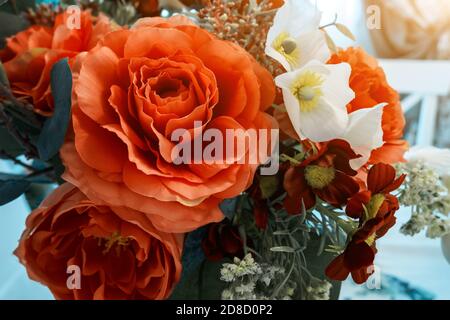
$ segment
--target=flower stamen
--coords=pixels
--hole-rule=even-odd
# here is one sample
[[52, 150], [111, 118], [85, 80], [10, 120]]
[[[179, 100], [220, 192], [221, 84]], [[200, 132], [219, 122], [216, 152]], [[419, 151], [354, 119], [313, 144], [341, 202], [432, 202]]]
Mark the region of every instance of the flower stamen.
[[320, 98], [323, 94], [321, 87], [324, 81], [321, 75], [315, 72], [310, 71], [306, 71], [297, 78], [294, 82], [291, 87], [291, 93], [295, 96], [299, 103], [299, 106], [302, 112], [309, 112], [313, 110], [318, 104]]
[[118, 231], [114, 232], [113, 232], [111, 236], [104, 239], [102, 239], [106, 241], [104, 245], [105, 249], [101, 252], [106, 255], [115, 245], [116, 252], [119, 256], [122, 248], [126, 247], [129, 243], [129, 238], [121, 236]]
[[290, 37], [289, 33], [285, 32], [281, 32], [278, 36], [272, 43], [272, 47], [278, 52], [285, 57], [285, 58], [292, 67], [296, 67], [300, 57], [300, 50], [297, 45], [296, 41]]
[[335, 177], [335, 172], [334, 168], [330, 167], [323, 167], [315, 165], [310, 165], [305, 168], [305, 178], [307, 182], [312, 188], [317, 189], [322, 189], [329, 185], [333, 181]]

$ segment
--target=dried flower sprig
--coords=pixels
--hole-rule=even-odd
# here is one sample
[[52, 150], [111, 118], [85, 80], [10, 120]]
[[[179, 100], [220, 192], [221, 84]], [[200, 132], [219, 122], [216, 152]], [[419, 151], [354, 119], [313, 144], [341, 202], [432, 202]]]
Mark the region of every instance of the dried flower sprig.
[[31, 25], [37, 25], [46, 26], [50, 27], [53, 26], [57, 15], [62, 13], [63, 9], [60, 5], [56, 6], [52, 4], [40, 4], [33, 8], [29, 8], [25, 14], [26, 19], [28, 20]]
[[275, 61], [266, 56], [265, 51], [265, 44], [269, 28], [271, 27], [276, 10], [272, 10], [272, 0], [260, 0], [258, 4], [255, 0], [244, 1], [207, 0], [203, 9], [198, 12], [200, 25], [215, 34], [222, 39], [231, 41], [241, 46], [253, 56], [259, 62], [275, 75], [282, 72], [281, 66]]

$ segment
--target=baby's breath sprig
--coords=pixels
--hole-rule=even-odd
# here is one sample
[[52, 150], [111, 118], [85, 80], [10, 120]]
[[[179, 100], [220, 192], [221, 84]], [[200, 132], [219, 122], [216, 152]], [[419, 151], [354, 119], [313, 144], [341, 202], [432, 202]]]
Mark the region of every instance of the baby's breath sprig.
[[426, 237], [435, 238], [439, 238], [450, 232], [450, 219], [448, 219], [450, 212], [450, 196], [449, 191], [437, 173], [431, 168], [425, 165], [422, 161], [404, 163], [397, 165], [398, 173], [407, 173], [407, 178], [399, 195], [399, 200], [402, 205], [411, 208], [411, 217], [409, 221], [401, 227], [401, 232], [407, 235], [413, 236], [426, 229]]

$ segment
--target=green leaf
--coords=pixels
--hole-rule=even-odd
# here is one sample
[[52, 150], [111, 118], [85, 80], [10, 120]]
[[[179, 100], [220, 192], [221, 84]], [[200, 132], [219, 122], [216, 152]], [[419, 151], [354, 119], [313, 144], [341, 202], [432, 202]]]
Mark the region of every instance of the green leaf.
[[67, 57], [57, 62], [53, 67], [51, 73], [51, 88], [55, 109], [53, 115], [45, 122], [37, 143], [37, 146], [40, 158], [45, 161], [49, 160], [58, 153], [64, 141], [67, 130], [69, 125], [71, 112], [72, 76]]
[[274, 247], [270, 248], [270, 251], [275, 252], [290, 253], [294, 253], [295, 251], [295, 249], [287, 246], [282, 246], [278, 247]]
[[38, 184], [32, 184], [25, 193], [25, 197], [31, 210], [32, 210], [36, 209], [47, 196], [49, 194], [50, 194], [53, 189], [54, 188], [50, 185]]
[[46, 177], [41, 175], [39, 176], [28, 176], [16, 174], [2, 173], [0, 173], [0, 181], [26, 181], [34, 183], [47, 184], [53, 183], [53, 181]]
[[[0, 127], [0, 150], [6, 151], [5, 152], [9, 155], [13, 157], [23, 154], [24, 150], [20, 143], [13, 137], [5, 127], [1, 126]], [[2, 158], [1, 154], [0, 158]]]
[[3, 65], [1, 61], [0, 62], [0, 84], [1, 84], [9, 88], [9, 81], [5, 70]]
[[30, 185], [30, 181], [20, 180], [9, 180], [5, 181], [0, 181], [0, 205], [4, 205], [14, 200], [20, 196], [28, 189]]
[[22, 12], [27, 11], [28, 8], [34, 8], [35, 6], [35, 0], [8, 0], [6, 1], [0, 0], [0, 11], [14, 14], [18, 14]]
[[4, 45], [4, 39], [13, 35], [27, 28], [29, 24], [24, 17], [15, 15], [14, 14], [0, 11], [0, 50]]
[[[335, 255], [329, 252], [325, 251], [318, 255], [318, 253], [320, 250], [321, 241], [320, 237], [311, 233], [311, 238], [308, 242], [307, 248], [304, 252], [305, 258], [307, 262], [307, 267], [310, 272], [316, 277], [320, 279], [329, 281], [332, 285], [330, 296], [331, 300], [338, 300], [341, 288], [342, 283], [339, 281], [333, 281], [329, 279], [325, 276], [325, 271], [330, 262], [335, 258]], [[331, 243], [328, 239], [327, 244]]]
[[260, 178], [259, 185], [262, 195], [263, 199], [268, 199], [274, 195], [278, 188], [278, 177], [276, 176], [261, 176]]
[[217, 262], [213, 262], [206, 260], [204, 260], [199, 267], [188, 275], [186, 279], [178, 284], [170, 298], [172, 300], [220, 300], [222, 292], [227, 286], [225, 282], [220, 280], [220, 270], [223, 263], [229, 262], [229, 260], [224, 260]]
[[236, 198], [227, 199], [223, 200], [219, 205], [219, 207], [223, 213], [228, 219], [232, 220], [237, 210], [237, 206], [239, 201], [239, 197], [234, 197]]
[[205, 259], [205, 255], [201, 246], [202, 241], [205, 237], [208, 229], [207, 225], [187, 234], [184, 243], [182, 260], [183, 268], [182, 278], [187, 275], [196, 270]]

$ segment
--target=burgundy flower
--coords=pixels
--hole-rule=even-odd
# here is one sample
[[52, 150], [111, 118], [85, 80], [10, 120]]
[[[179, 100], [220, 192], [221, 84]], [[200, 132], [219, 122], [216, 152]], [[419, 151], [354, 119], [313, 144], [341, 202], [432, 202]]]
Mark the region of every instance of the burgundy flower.
[[405, 178], [405, 174], [396, 179], [396, 174], [395, 170], [392, 166], [384, 164], [377, 164], [370, 169], [367, 180], [368, 190], [363, 191], [356, 194], [349, 200], [346, 211], [350, 217], [359, 219], [360, 225], [358, 229], [353, 235], [344, 252], [332, 261], [326, 270], [326, 274], [330, 279], [344, 281], [350, 273], [354, 281], [359, 284], [364, 283], [368, 278], [373, 270], [373, 264], [376, 252], [376, 240], [384, 236], [393, 225], [394, 227], [396, 220], [395, 213], [399, 208], [399, 203], [397, 198], [389, 193], [400, 187]]
[[244, 250], [243, 241], [240, 236], [238, 227], [233, 225], [230, 222], [227, 221], [219, 223], [214, 223], [209, 225], [207, 234], [202, 243], [202, 248], [207, 259], [213, 261], [219, 261], [225, 258], [235, 258], [233, 257], [243, 258], [244, 254]]
[[319, 151], [309, 157], [297, 166], [293, 166], [286, 171], [284, 182], [284, 187], [287, 192], [285, 203], [285, 207], [288, 213], [293, 214], [300, 214], [303, 202], [306, 210], [310, 209], [316, 205], [316, 196], [336, 207], [340, 207], [346, 204], [349, 197], [357, 193], [359, 189], [358, 183], [352, 177], [358, 173], [350, 167], [350, 160], [359, 158], [346, 141], [340, 140], [334, 140], [322, 145]]

